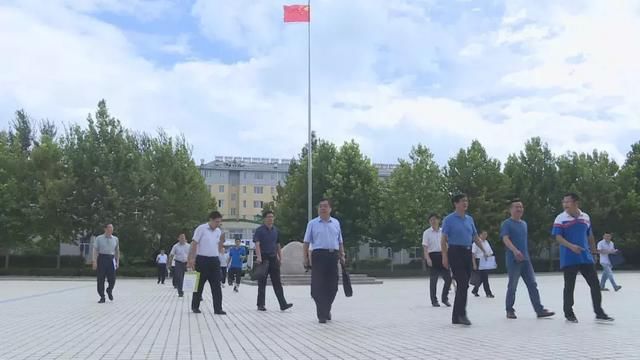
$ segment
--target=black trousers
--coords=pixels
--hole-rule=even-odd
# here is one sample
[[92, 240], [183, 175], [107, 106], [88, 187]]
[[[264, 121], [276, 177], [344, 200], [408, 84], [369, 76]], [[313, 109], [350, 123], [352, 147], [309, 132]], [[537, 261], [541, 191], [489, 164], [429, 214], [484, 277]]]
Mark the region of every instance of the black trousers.
[[167, 268], [166, 263], [158, 263], [157, 266], [157, 270], [158, 282], [164, 284], [164, 283], [166, 276]]
[[183, 294], [183, 292], [184, 276], [186, 271], [187, 263], [185, 262], [176, 261], [175, 266], [173, 272], [173, 279], [175, 286], [178, 290], [178, 294]]
[[477, 270], [480, 276], [481, 282], [480, 284], [473, 286], [475, 287], [471, 290], [473, 294], [477, 294], [479, 290], [479, 288], [482, 284], [485, 294], [486, 295], [492, 295], [489, 282], [489, 274], [490, 270]]
[[97, 260], [97, 291], [101, 299], [105, 297], [105, 292], [104, 283], [106, 278], [108, 282], [107, 292], [111, 292], [115, 285], [116, 275], [115, 277], [114, 257], [113, 255], [99, 254]]
[[258, 287], [257, 306], [261, 307], [265, 305], [265, 297], [267, 281], [267, 277], [270, 277], [273, 289], [275, 293], [281, 309], [287, 304], [285, 298], [283, 288], [281, 281], [280, 268], [280, 264], [277, 259], [276, 255], [262, 255], [263, 261], [268, 261], [268, 267], [267, 276], [266, 276], [258, 281]]
[[589, 285], [590, 289], [594, 312], [598, 315], [603, 315], [604, 312], [601, 306], [601, 292], [596, 270], [594, 264], [580, 264], [563, 268], [564, 276], [564, 316], [575, 315], [573, 311], [574, 299], [574, 292], [577, 273], [580, 272]]
[[241, 280], [242, 276], [242, 269], [240, 268], [235, 268], [231, 267], [228, 271], [228, 282], [230, 286], [234, 284], [234, 281], [236, 285], [240, 285]]
[[470, 276], [472, 268], [472, 256], [470, 247], [453, 245], [449, 246], [448, 255], [449, 264], [457, 284], [452, 316], [452, 320], [456, 321], [461, 317], [466, 315], [467, 296]]
[[438, 303], [437, 294], [437, 284], [439, 277], [442, 277], [444, 281], [444, 285], [441, 297], [442, 301], [448, 301], [448, 295], [450, 288], [452, 280], [451, 275], [449, 270], [444, 268], [442, 264], [442, 252], [430, 252], [429, 255], [432, 261], [432, 266], [430, 272], [430, 297], [432, 304]]
[[177, 287], [177, 284], [175, 278], [175, 265], [170, 267], [170, 274], [169, 274], [172, 279], [172, 285], [175, 287], [173, 288]]
[[312, 256], [311, 263], [312, 267], [311, 294], [316, 304], [317, 312], [318, 319], [328, 319], [334, 301], [338, 290], [338, 251], [332, 251], [321, 249], [317, 249], [312, 252]]
[[207, 257], [199, 255], [196, 257], [195, 270], [200, 273], [199, 281], [197, 288], [197, 292], [193, 293], [192, 304], [192, 309], [199, 309], [205, 284], [208, 280], [211, 289], [214, 311], [217, 312], [222, 311], [222, 294], [220, 280], [221, 282], [221, 275], [220, 262], [218, 257]]
[[226, 266], [222, 266], [220, 267], [221, 271], [221, 283], [224, 284], [226, 283], [227, 273], [227, 268]]

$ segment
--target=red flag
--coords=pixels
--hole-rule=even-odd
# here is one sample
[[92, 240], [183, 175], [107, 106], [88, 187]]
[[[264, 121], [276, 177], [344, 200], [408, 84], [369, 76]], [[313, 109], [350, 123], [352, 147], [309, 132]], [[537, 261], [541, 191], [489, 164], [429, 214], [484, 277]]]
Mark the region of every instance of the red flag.
[[308, 5], [284, 5], [284, 23], [293, 22], [310, 22], [310, 9]]

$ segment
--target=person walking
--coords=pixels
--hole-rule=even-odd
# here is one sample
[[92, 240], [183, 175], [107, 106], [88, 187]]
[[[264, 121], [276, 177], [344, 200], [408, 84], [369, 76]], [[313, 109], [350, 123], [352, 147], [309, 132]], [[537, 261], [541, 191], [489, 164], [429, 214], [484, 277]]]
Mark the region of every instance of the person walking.
[[225, 249], [225, 252], [221, 253], [220, 253], [219, 257], [221, 273], [221, 287], [224, 288], [226, 283], [227, 275], [227, 264], [229, 259]]
[[620, 290], [622, 286], [617, 285], [615, 281], [612, 269], [613, 269], [613, 265], [610, 260], [609, 255], [618, 253], [618, 251], [615, 247], [612, 241], [612, 233], [606, 232], [603, 236], [602, 240], [598, 242], [597, 247], [598, 252], [600, 255], [600, 264], [603, 269], [603, 273], [601, 277], [600, 285], [601, 291], [609, 291], [606, 287], [606, 281], [609, 280], [613, 287], [616, 292]]
[[115, 285], [116, 277], [115, 271], [119, 266], [120, 254], [119, 239], [113, 233], [114, 227], [110, 223], [105, 225], [103, 234], [98, 236], [94, 241], [92, 264], [92, 268], [97, 271], [97, 291], [100, 297], [99, 303], [105, 303], [105, 290], [104, 286], [105, 278], [107, 279], [108, 285], [106, 292], [110, 300], [113, 301], [113, 290]]
[[158, 276], [157, 283], [160, 284], [164, 284], [165, 278], [166, 278], [167, 268], [167, 264], [168, 258], [164, 250], [160, 250], [160, 254], [158, 254], [156, 258], [157, 272], [157, 278]]
[[544, 308], [541, 302], [534, 271], [529, 255], [528, 246], [528, 224], [522, 219], [524, 212], [524, 206], [521, 200], [516, 198], [510, 201], [510, 210], [511, 217], [503, 221], [501, 225], [500, 234], [506, 248], [505, 253], [508, 276], [508, 283], [505, 303], [506, 309], [506, 315], [508, 319], [517, 319], [516, 313], [514, 307], [516, 292], [519, 279], [522, 278], [527, 288], [530, 301], [538, 318], [552, 317], [555, 313]]
[[430, 228], [424, 230], [422, 244], [424, 251], [424, 256], [428, 266], [430, 267], [429, 289], [430, 299], [433, 307], [440, 307], [437, 296], [437, 283], [440, 276], [444, 281], [441, 298], [443, 304], [449, 307], [451, 306], [448, 297], [452, 280], [449, 270], [443, 267], [442, 262], [441, 242], [442, 232], [440, 226], [440, 217], [436, 214], [430, 214], [428, 218]]
[[452, 323], [470, 326], [471, 323], [467, 316], [466, 310], [469, 281], [472, 265], [472, 256], [471, 249], [474, 242], [479, 246], [484, 257], [489, 255], [481, 245], [473, 218], [466, 213], [469, 202], [466, 194], [458, 194], [452, 197], [452, 203], [455, 207], [455, 211], [448, 215], [443, 222], [441, 246], [442, 250], [443, 266], [448, 269], [450, 266], [457, 284], [452, 315]]
[[[475, 297], [479, 297], [479, 289], [482, 284], [487, 299], [496, 297], [492, 293], [489, 282], [489, 272], [494, 269], [495, 261], [492, 249], [488, 240], [488, 231], [481, 231], [479, 236], [482, 241], [482, 248], [488, 256], [484, 256], [479, 246], [474, 243], [472, 246], [473, 262], [473, 270], [478, 272], [480, 279], [480, 283], [476, 284], [472, 290], [472, 293]], [[491, 258], [494, 262], [492, 263], [488, 262]]]
[[266, 311], [265, 304], [265, 297], [267, 277], [270, 277], [273, 289], [276, 295], [281, 310], [284, 311], [290, 308], [294, 305], [286, 302], [281, 281], [280, 269], [280, 265], [282, 257], [279, 235], [279, 230], [274, 225], [274, 221], [275, 217], [273, 211], [268, 210], [263, 213], [264, 224], [255, 230], [254, 239], [256, 254], [256, 263], [261, 265], [264, 261], [268, 267], [267, 275], [258, 280], [257, 310], [262, 311]]
[[576, 324], [578, 320], [573, 310], [575, 282], [579, 271], [587, 282], [590, 288], [593, 307], [597, 320], [604, 321], [613, 321], [614, 319], [608, 316], [601, 307], [601, 293], [592, 253], [597, 253], [589, 215], [579, 208], [579, 196], [574, 193], [567, 193], [563, 198], [562, 203], [564, 211], [556, 217], [553, 225], [552, 232], [560, 246], [560, 266], [564, 274], [563, 308], [566, 320]]
[[229, 279], [228, 280], [229, 286], [233, 286], [233, 291], [238, 293], [242, 275], [242, 270], [243, 264], [247, 254], [245, 246], [241, 246], [241, 239], [235, 239], [235, 246], [229, 249], [229, 257], [227, 266]]
[[318, 216], [310, 221], [307, 226], [304, 237], [303, 253], [305, 269], [311, 267], [311, 294], [316, 305], [316, 313], [319, 323], [323, 324], [332, 319], [331, 309], [338, 290], [338, 260], [343, 266], [345, 262], [345, 256], [340, 222], [331, 216], [331, 201], [325, 198], [318, 203]]
[[224, 252], [224, 234], [220, 228], [220, 224], [222, 220], [222, 216], [218, 211], [214, 211], [209, 214], [209, 221], [199, 226], [195, 229], [189, 253], [188, 268], [194, 269], [200, 273], [197, 289], [193, 294], [191, 309], [195, 313], [201, 313], [200, 306], [205, 283], [209, 282], [213, 300], [214, 315], [226, 315], [226, 313], [222, 308], [222, 294], [220, 280], [221, 272], [220, 265], [219, 254]]
[[177, 289], [179, 298], [184, 296], [183, 288], [184, 280], [184, 276], [187, 269], [187, 265], [190, 249], [190, 245], [187, 241], [186, 235], [186, 231], [182, 231], [178, 237], [178, 242], [174, 244], [170, 252], [170, 261], [175, 262], [175, 268], [173, 272], [174, 287]]

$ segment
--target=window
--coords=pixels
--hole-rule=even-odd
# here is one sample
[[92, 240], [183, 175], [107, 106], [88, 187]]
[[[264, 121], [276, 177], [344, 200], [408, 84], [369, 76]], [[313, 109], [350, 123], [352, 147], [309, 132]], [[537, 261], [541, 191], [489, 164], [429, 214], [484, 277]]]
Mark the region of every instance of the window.
[[265, 175], [261, 172], [256, 172], [255, 175], [255, 179], [261, 180], [263, 179], [263, 175]]
[[261, 201], [255, 200], [254, 203], [254, 208], [262, 208], [263, 206], [263, 202]]
[[218, 208], [221, 208], [219, 209], [223, 208], [223, 200], [218, 200]]
[[211, 195], [212, 190], [212, 186], [210, 185], [208, 185], [208, 191]]
[[389, 258], [393, 258], [393, 252], [391, 248], [387, 248], [387, 257]]
[[257, 186], [255, 187], [254, 188], [254, 193], [257, 194], [263, 194], [264, 190], [262, 186]]
[[247, 172], [244, 172], [243, 175], [244, 179], [247, 179]]
[[242, 189], [243, 193], [246, 193], [246, 186], [243, 186]]
[[271, 173], [271, 179], [274, 180], [276, 179], [276, 173]]
[[369, 254], [371, 258], [377, 258], [378, 254], [377, 256], [377, 248], [373, 247], [370, 247], [369, 250]]
[[236, 193], [232, 193], [231, 196], [231, 201], [236, 201], [237, 197], [237, 194]]
[[246, 202], [246, 200], [243, 200], [243, 208], [246, 208], [247, 207]]
[[231, 208], [230, 211], [230, 215], [237, 215], [237, 209], [235, 208]]
[[219, 192], [223, 193], [224, 191], [224, 185], [219, 185]]
[[[242, 219], [246, 219], [246, 215], [242, 215]], [[246, 206], [245, 205], [245, 207], [246, 207]]]
[[275, 187], [271, 187], [271, 194], [275, 194]]

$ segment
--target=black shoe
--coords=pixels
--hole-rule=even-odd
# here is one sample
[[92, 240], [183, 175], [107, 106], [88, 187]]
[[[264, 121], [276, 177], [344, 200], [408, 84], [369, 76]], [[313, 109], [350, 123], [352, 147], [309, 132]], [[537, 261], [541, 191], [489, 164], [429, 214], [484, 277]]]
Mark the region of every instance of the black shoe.
[[105, 303], [105, 301], [106, 303], [105, 298], [99, 298], [101, 299], [97, 302], [100, 303]]
[[506, 317], [508, 318], [506, 319], [517, 319], [517, 317], [515, 313], [515, 311], [507, 311]]
[[267, 311], [267, 309], [263, 306], [258, 306], [257, 309], [259, 311]]
[[201, 312], [201, 310], [197, 308], [192, 308], [192, 312], [198, 314], [202, 313]]
[[157, 284], [160, 284], [160, 281], [158, 279]]
[[217, 315], [227, 315], [227, 313], [225, 311], [221, 310], [219, 311], [214, 311], [214, 314]]
[[616, 286], [614, 289], [616, 292], [620, 290], [622, 287], [623, 286]]
[[318, 320], [320, 324], [324, 324], [327, 323], [327, 319], [321, 318]]
[[544, 309], [539, 313], [537, 315], [538, 318], [542, 318], [551, 317], [555, 315], [555, 312], [545, 309]]
[[488, 298], [494, 298], [496, 297], [492, 294], [489, 294], [485, 296]]
[[613, 322], [614, 320], [615, 319], [611, 317], [603, 313], [603, 314], [598, 315], [596, 316], [596, 320], [606, 322]]
[[239, 292], [238, 288], [236, 285], [233, 289], [234, 292]]
[[114, 299], [112, 292], [113, 291], [107, 291], [107, 294], [110, 301], [113, 301]]
[[178, 297], [182, 297], [185, 295], [183, 293], [179, 293], [178, 296]]
[[332, 320], [332, 316], [330, 311], [327, 317], [327, 320], [331, 321]]
[[451, 307], [451, 305], [449, 301], [447, 300], [443, 300], [442, 302], [445, 306], [450, 307]]
[[599, 290], [604, 291], [609, 291], [609, 289], [607, 288], [602, 288]]
[[574, 314], [568, 314], [570, 315], [565, 315], [566, 320], [569, 322], [574, 323], [578, 323], [578, 320]]
[[292, 306], [293, 308], [293, 304], [292, 303], [288, 303], [286, 304], [282, 307], [280, 308], [282, 312], [283, 311], [284, 311], [291, 308]]
[[465, 316], [460, 316], [462, 317], [458, 317], [458, 319], [452, 321], [453, 324], [457, 324], [461, 325], [470, 326], [471, 324], [470, 320]]
[[475, 292], [472, 292], [472, 293], [475, 297], [479, 297], [479, 294]]
[[433, 304], [432, 302], [432, 306], [435, 307], [440, 307], [440, 304], [438, 302], [434, 302]]
[[164, 285], [164, 282], [162, 282], [160, 283]]

